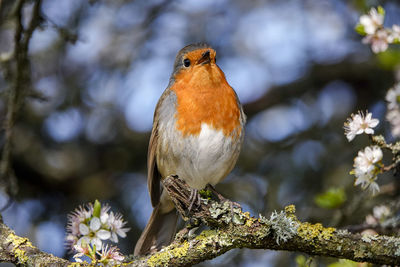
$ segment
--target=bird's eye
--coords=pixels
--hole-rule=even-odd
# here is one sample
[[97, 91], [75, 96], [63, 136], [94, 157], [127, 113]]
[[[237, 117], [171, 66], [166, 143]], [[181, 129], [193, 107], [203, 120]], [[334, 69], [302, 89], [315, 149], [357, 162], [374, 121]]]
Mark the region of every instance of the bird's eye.
[[187, 57], [186, 60], [185, 58], [183, 62], [185, 67], [189, 67], [191, 63], [189, 59]]

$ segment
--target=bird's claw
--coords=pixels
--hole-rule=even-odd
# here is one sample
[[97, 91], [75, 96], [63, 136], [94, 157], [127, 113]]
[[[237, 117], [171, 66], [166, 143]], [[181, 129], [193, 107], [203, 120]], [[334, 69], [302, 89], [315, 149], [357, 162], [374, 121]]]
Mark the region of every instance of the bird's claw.
[[197, 189], [192, 189], [189, 199], [190, 205], [189, 205], [187, 214], [191, 214], [190, 213], [194, 208], [196, 208], [200, 207], [201, 203], [201, 199], [199, 193]]

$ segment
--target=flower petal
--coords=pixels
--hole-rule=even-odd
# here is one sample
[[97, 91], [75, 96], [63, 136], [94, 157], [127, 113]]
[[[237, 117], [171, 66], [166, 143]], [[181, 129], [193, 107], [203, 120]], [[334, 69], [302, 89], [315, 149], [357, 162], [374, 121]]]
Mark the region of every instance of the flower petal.
[[352, 132], [350, 132], [346, 134], [346, 137], [350, 143], [354, 138], [355, 138], [356, 134]]
[[96, 247], [96, 251], [101, 249], [102, 243], [102, 241], [98, 238], [93, 238], [91, 241], [92, 246], [95, 246]]
[[108, 224], [109, 216], [109, 214], [107, 213], [102, 213], [100, 217], [101, 223], [104, 224]]
[[101, 229], [102, 230], [99, 230], [96, 234], [97, 237], [103, 240], [109, 239], [111, 237], [111, 233], [109, 231]]
[[379, 120], [377, 119], [371, 119], [369, 123], [369, 127], [373, 128], [377, 126], [379, 124]]
[[375, 182], [371, 182], [369, 185], [369, 189], [374, 196], [378, 191], [379, 193], [380, 189], [379, 185]]
[[130, 229], [124, 228], [119, 228], [121, 229], [117, 229], [117, 231], [116, 231], [119, 236], [123, 238], [127, 237], [126, 236], [126, 232]]
[[80, 224], [79, 225], [79, 230], [80, 234], [84, 235], [88, 235], [89, 233], [89, 227], [86, 225], [82, 223]]
[[96, 230], [100, 229], [101, 223], [99, 218], [95, 217], [90, 221], [90, 229], [93, 231], [98, 231]]
[[367, 128], [363, 131], [367, 134], [374, 134], [374, 130], [370, 128]]
[[83, 237], [78, 240], [78, 241], [76, 246], [85, 249], [90, 242], [90, 239], [86, 236]]
[[116, 233], [114, 231], [111, 235], [111, 236], [110, 240], [115, 243], [118, 243], [118, 237]]

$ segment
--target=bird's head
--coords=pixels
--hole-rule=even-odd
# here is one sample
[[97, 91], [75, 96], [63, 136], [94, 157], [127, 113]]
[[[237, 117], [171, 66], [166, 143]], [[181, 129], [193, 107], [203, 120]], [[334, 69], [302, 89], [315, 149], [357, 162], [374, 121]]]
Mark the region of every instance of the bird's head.
[[171, 77], [174, 81], [178, 76], [187, 80], [188, 76], [203, 79], [209, 77], [217, 77], [221, 78], [221, 73], [224, 79], [225, 78], [222, 72], [216, 64], [216, 51], [208, 45], [204, 43], [200, 43], [196, 44], [192, 44], [185, 47], [179, 51], [176, 57], [174, 65], [174, 70]]

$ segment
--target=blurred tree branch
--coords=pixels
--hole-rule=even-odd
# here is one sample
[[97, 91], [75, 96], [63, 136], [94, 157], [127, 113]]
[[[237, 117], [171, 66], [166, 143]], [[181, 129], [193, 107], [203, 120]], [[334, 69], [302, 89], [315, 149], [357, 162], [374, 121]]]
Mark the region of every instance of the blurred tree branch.
[[41, 0], [34, 1], [31, 13], [31, 17], [29, 23], [25, 29], [23, 25], [24, 14], [24, 6], [26, 1], [22, 0], [15, 1], [15, 2], [10, 14], [7, 19], [12, 21], [15, 25], [14, 42], [13, 50], [9, 54], [2, 56], [1, 61], [4, 71], [4, 76], [9, 82], [9, 87], [6, 91], [8, 95], [7, 102], [7, 110], [4, 125], [5, 134], [0, 165], [0, 177], [1, 181], [9, 193], [15, 194], [17, 190], [16, 178], [11, 167], [11, 157], [13, 128], [16, 120], [17, 114], [21, 107], [25, 96], [28, 92], [27, 87], [29, 87], [31, 81], [30, 76], [31, 72], [28, 54], [28, 49], [30, 40], [34, 31], [40, 22], [40, 14]]
[[[201, 200], [188, 214], [188, 208], [191, 203], [190, 196], [192, 191], [184, 181], [176, 177], [170, 176], [163, 180], [164, 186], [172, 198], [178, 210], [185, 219], [189, 217], [192, 221], [202, 222], [214, 229], [204, 231], [194, 238], [190, 238], [190, 229], [184, 228], [177, 236], [174, 242], [169, 246], [156, 253], [141, 258], [137, 258], [127, 264], [129, 266], [188, 266], [214, 258], [234, 248], [267, 249], [303, 252], [311, 255], [328, 256], [338, 258], [344, 258], [361, 262], [369, 262], [378, 264], [395, 265], [400, 262], [400, 238], [381, 235], [367, 235], [353, 234], [347, 231], [324, 227], [320, 224], [311, 224], [307, 222], [300, 222], [294, 214], [295, 209], [292, 205], [285, 208], [286, 211], [274, 212], [269, 219], [262, 216], [259, 218], [251, 217], [248, 212], [242, 212], [237, 204], [217, 196], [222, 202], [215, 201], [215, 195], [208, 190], [201, 191]], [[24, 266], [33, 266], [37, 264], [63, 266], [68, 264], [69, 262], [40, 251], [31, 244], [28, 239], [19, 237], [1, 222], [0, 227], [0, 261], [12, 262]], [[77, 262], [75, 266], [82, 266]]]
[[[269, 88], [265, 94], [256, 100], [248, 103], [244, 105], [244, 109], [247, 116], [251, 117], [261, 112], [274, 105], [287, 102], [302, 95], [307, 92], [320, 91], [327, 83], [337, 80], [344, 81], [353, 87], [359, 96], [358, 99], [381, 98], [381, 92], [374, 90], [373, 89], [379, 81], [381, 89], [389, 88], [393, 82], [393, 72], [390, 70], [386, 70], [379, 66], [375, 61], [367, 62], [353, 62], [350, 58], [339, 63], [329, 64], [314, 64], [309, 71], [308, 75], [304, 75], [305, 78], [290, 83]], [[373, 96], [369, 92], [377, 92]], [[372, 75], [366, 76], [365, 73], [371, 73]]]

